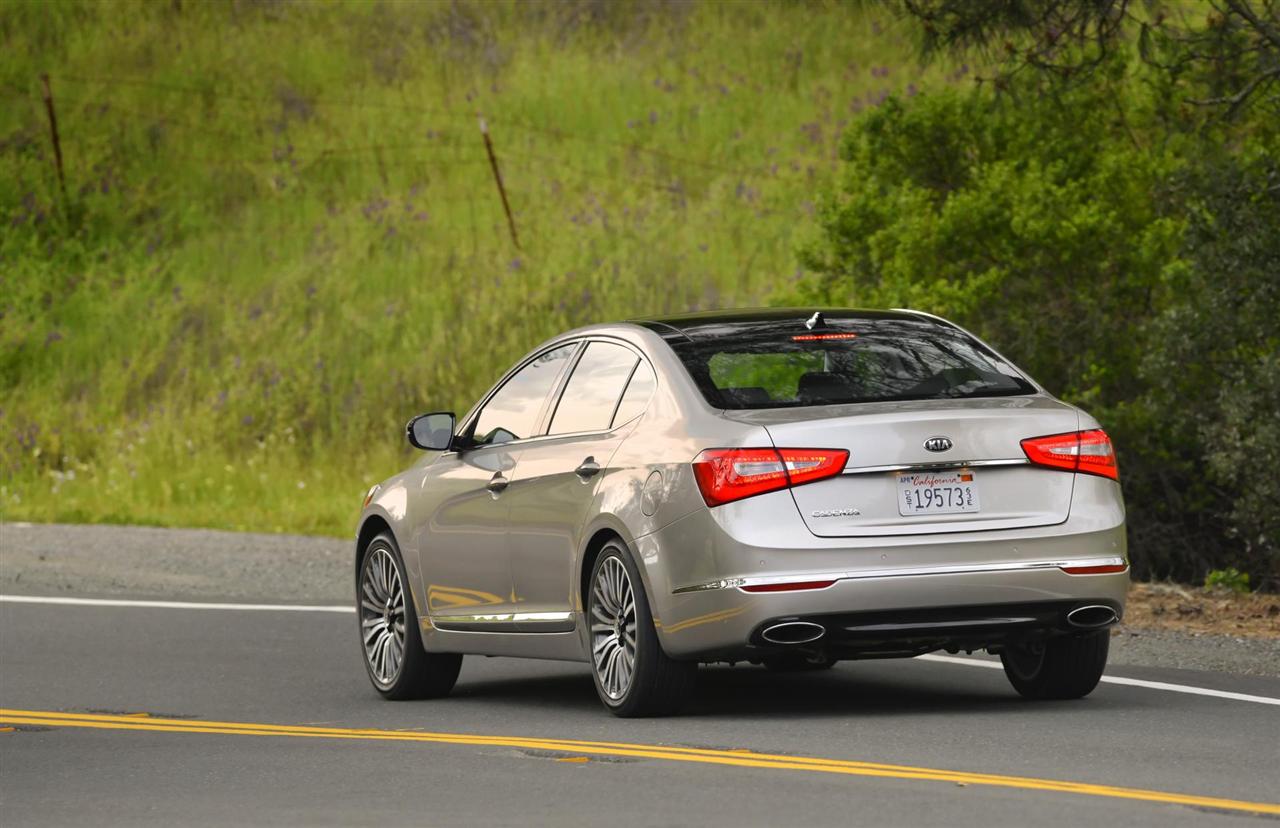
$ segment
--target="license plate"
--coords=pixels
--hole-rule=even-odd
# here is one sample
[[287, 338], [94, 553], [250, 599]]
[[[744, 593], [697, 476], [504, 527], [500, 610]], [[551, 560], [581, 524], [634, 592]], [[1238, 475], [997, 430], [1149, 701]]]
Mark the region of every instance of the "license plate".
[[898, 474], [898, 486], [899, 490], [898, 505], [900, 515], [904, 516], [978, 512], [980, 507], [975, 472], [967, 470], [938, 471]]

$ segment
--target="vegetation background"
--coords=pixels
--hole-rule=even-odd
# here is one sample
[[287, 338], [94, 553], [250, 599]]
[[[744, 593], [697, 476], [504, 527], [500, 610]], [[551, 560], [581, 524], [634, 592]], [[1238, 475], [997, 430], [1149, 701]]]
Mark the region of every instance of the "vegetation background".
[[[1117, 441], [1139, 575], [1202, 580], [1207, 571], [1237, 566], [1260, 586], [1277, 586], [1280, 443], [1280, 168], [1275, 4], [1075, 2], [670, 2], [654, 0], [536, 2], [30, 2], [1, 0], [0, 34], [0, 518], [100, 521], [348, 534], [364, 488], [408, 462], [402, 423], [422, 409], [466, 409], [502, 368], [543, 338], [578, 323], [700, 308], [768, 304], [904, 305], [946, 314], [976, 329], [1062, 397], [1089, 407]], [[510, 240], [477, 124], [488, 121], [520, 235]], [[40, 77], [48, 73], [64, 152], [65, 192], [56, 174]]]

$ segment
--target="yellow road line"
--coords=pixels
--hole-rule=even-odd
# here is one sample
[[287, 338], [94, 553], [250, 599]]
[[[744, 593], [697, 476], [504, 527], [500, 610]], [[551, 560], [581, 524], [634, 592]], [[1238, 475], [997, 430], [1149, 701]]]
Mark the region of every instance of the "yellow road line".
[[761, 753], [741, 750], [719, 750], [656, 745], [530, 737], [496, 736], [399, 730], [365, 729], [177, 719], [99, 714], [82, 714], [0, 708], [0, 724], [159, 732], [394, 741], [533, 749], [576, 755], [619, 756], [778, 770], [791, 770], [886, 778], [940, 781], [1184, 805], [1280, 816], [1280, 803], [1266, 803], [1085, 783], [846, 760]]

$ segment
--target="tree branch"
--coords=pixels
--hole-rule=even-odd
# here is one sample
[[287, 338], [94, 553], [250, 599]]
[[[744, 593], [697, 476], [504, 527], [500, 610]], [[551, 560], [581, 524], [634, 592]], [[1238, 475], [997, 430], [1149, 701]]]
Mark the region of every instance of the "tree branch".
[[1188, 99], [1189, 103], [1199, 106], [1216, 106], [1227, 104], [1228, 108], [1224, 117], [1231, 117], [1261, 85], [1280, 76], [1280, 65], [1255, 76], [1245, 87], [1234, 95], [1200, 100]]

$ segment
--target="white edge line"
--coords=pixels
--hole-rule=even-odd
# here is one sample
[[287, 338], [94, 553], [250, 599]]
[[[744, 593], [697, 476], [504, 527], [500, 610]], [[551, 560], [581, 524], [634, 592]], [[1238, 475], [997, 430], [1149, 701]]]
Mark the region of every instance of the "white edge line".
[[[16, 603], [62, 605], [128, 607], [241, 611], [268, 611], [354, 613], [354, 607], [342, 605], [303, 605], [195, 602], [119, 599], [99, 599], [45, 596], [27, 596], [0, 594], [0, 603]], [[1192, 686], [1121, 677], [1103, 676], [1100, 682], [1270, 705], [1280, 706], [1280, 699]], [[931, 654], [925, 654], [916, 659], [966, 666], [1001, 669], [1002, 665], [996, 661]]]
[[[1267, 697], [1178, 684], [1104, 675], [1099, 681], [1105, 683], [1137, 687], [1256, 703], [1269, 705], [1280, 706], [1280, 698]], [[1001, 662], [978, 659], [929, 654], [916, 657], [916, 659], [962, 665], [1002, 669]]]
[[48, 596], [29, 596], [0, 594], [0, 603], [16, 603], [91, 606], [129, 607], [245, 611], [329, 612], [330, 613], [354, 613], [354, 607], [343, 605], [306, 605], [194, 602], [121, 599], [98, 599]]

